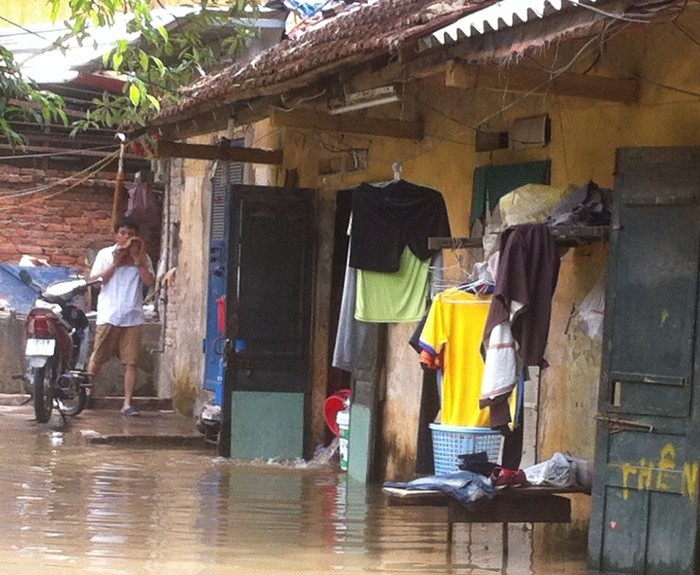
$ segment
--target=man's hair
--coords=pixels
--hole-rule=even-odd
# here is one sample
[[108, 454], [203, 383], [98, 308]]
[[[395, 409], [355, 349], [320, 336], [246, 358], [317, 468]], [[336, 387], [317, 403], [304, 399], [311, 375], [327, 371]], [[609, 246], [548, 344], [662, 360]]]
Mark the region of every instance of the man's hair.
[[139, 233], [139, 225], [134, 220], [130, 218], [125, 216], [120, 219], [114, 226], [114, 233], [118, 233], [119, 229], [123, 227], [132, 229], [135, 233]]

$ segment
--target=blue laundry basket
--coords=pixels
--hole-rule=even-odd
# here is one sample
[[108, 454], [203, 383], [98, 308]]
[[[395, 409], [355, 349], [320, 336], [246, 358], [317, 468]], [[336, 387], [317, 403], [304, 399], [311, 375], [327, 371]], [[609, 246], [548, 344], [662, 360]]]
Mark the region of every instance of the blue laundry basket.
[[501, 433], [490, 428], [450, 426], [436, 423], [429, 424], [432, 433], [435, 475], [445, 475], [459, 470], [459, 456], [464, 454], [486, 452], [490, 462], [498, 463], [500, 461], [503, 439]]

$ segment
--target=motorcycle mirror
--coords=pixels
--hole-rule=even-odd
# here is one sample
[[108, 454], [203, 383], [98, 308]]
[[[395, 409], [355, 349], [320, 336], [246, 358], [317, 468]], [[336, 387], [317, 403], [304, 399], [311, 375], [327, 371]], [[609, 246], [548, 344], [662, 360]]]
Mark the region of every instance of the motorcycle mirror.
[[31, 277], [27, 270], [23, 269], [19, 271], [19, 276], [23, 283], [27, 285], [31, 285], [33, 282]]
[[76, 291], [86, 287], [86, 281], [80, 277], [79, 279], [65, 280], [56, 282], [48, 286], [44, 291], [46, 295], [56, 297], [65, 297], [70, 295]]

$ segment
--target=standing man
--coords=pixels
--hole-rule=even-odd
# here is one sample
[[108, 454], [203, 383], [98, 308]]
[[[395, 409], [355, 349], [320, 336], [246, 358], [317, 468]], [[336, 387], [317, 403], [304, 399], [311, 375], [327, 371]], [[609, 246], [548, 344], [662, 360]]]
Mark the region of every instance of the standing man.
[[99, 373], [103, 364], [113, 356], [118, 356], [124, 367], [124, 401], [121, 413], [127, 416], [135, 416], [140, 414], [131, 404], [136, 381], [142, 334], [142, 326], [145, 321], [143, 310], [143, 287], [153, 287], [155, 280], [153, 266], [142, 240], [137, 236], [138, 224], [128, 218], [123, 218], [114, 226], [116, 244], [98, 252], [91, 270], [90, 281], [101, 277], [103, 281], [97, 303], [96, 332], [93, 352], [87, 369], [93, 378]]

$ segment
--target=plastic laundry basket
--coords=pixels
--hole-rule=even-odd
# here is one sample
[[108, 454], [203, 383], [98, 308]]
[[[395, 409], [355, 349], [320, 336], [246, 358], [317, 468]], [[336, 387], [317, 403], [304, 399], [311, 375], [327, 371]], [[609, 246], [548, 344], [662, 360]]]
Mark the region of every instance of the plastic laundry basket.
[[489, 462], [498, 463], [500, 459], [503, 439], [500, 432], [487, 428], [451, 426], [433, 423], [429, 425], [432, 432], [435, 475], [445, 475], [459, 470], [459, 456], [471, 453], [486, 452]]

